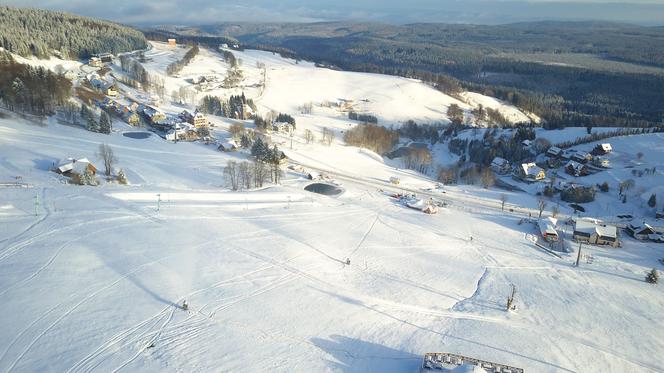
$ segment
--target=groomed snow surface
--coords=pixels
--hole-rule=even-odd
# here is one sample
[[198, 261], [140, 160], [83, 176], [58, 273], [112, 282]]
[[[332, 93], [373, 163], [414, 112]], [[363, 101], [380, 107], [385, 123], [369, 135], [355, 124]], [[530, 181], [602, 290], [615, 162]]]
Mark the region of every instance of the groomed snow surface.
[[[496, 210], [501, 191], [459, 186], [440, 195], [453, 203], [430, 216], [397, 204], [377, 189], [395, 175], [406, 189], [432, 188], [433, 181], [415, 172], [397, 169], [370, 152], [343, 145], [339, 138], [352, 123], [331, 109], [315, 107], [313, 115], [297, 115], [297, 130], [292, 150], [287, 136], [272, 135], [290, 159], [306, 167], [329, 170], [345, 193], [333, 198], [307, 192], [303, 188], [310, 183], [302, 174], [286, 173], [281, 185], [248, 192], [231, 192], [223, 187], [223, 168], [228, 160], [246, 160], [246, 153], [223, 153], [200, 143], [169, 143], [155, 135], [142, 140], [122, 136], [123, 132], [136, 130], [116, 122], [112, 135], [103, 135], [53, 123], [41, 126], [12, 117], [0, 119], [0, 295], [4, 301], [0, 329], [0, 371], [33, 372], [193, 371], [290, 372], [344, 371], [355, 372], [417, 372], [424, 352], [446, 351], [524, 368], [529, 372], [638, 372], [663, 370], [664, 341], [661, 337], [664, 313], [663, 287], [646, 284], [642, 278], [664, 255], [659, 245], [626, 239], [621, 249], [583, 247], [595, 262], [574, 269], [575, 252], [558, 258], [536, 248], [530, 240], [538, 229], [518, 222], [523, 217]], [[268, 53], [248, 51], [239, 53], [249, 86], [257, 79], [257, 60], [266, 64], [268, 80], [266, 91], [246, 89], [262, 109], [289, 112], [302, 103], [321, 99], [350, 98], [381, 115], [385, 123], [443, 118], [446, 104], [454, 100], [412, 80], [368, 74], [341, 73], [283, 59]], [[100, 142], [111, 145], [131, 184], [126, 186], [105, 183], [97, 187], [72, 186], [47, 169], [69, 157], [91, 159], [103, 173], [101, 162], [95, 155]], [[185, 76], [221, 70], [220, 55], [204, 50], [177, 78], [166, 78], [167, 92], [184, 83]], [[150, 72], [162, 70], [187, 50], [159, 45], [148, 54]], [[321, 127], [332, 128], [338, 136], [331, 146], [304, 143], [301, 132], [310, 128], [320, 140]], [[536, 207], [535, 197], [509, 192], [508, 207]], [[216, 138], [228, 137], [229, 120], [211, 117]], [[517, 286], [516, 312], [503, 311], [511, 283]], [[615, 149], [637, 149], [638, 137], [629, 137]], [[8, 187], [20, 175], [29, 188]], [[165, 110], [176, 114], [183, 108], [165, 104]], [[289, 95], [302, 90], [317, 96]], [[185, 299], [189, 305], [187, 312], [179, 307]]]
[[[154, 136], [137, 141], [117, 133], [107, 136], [55, 124], [42, 127], [13, 118], [0, 120], [0, 182], [9, 181], [19, 174], [34, 188], [2, 188], [0, 202], [0, 294], [5, 301], [0, 326], [0, 371], [285, 371], [417, 372], [423, 352], [446, 351], [522, 367], [531, 372], [628, 372], [661, 371], [664, 348], [660, 325], [664, 324], [662, 287], [644, 283], [644, 271], [655, 266], [662, 249], [627, 239], [622, 249], [584, 248], [596, 261], [574, 269], [572, 255], [559, 259], [535, 248], [525, 236], [537, 233], [530, 224], [518, 225], [519, 217], [488, 209], [453, 206], [432, 217], [394, 203], [374, 187], [344, 180], [345, 193], [335, 199], [302, 191], [307, 182], [289, 174], [283, 186], [236, 194], [221, 188], [222, 167], [230, 156], [198, 143], [170, 144]], [[133, 185], [71, 186], [46, 169], [69, 155], [93, 157], [99, 142], [110, 143]], [[390, 168], [370, 155], [349, 148], [334, 159], [322, 145], [301, 146], [303, 158], [359, 174], [387, 175]], [[517, 311], [508, 313], [503, 310], [510, 283], [517, 285]], [[414, 185], [422, 180], [401, 173], [402, 181]], [[189, 305], [188, 312], [177, 307], [184, 299]]]

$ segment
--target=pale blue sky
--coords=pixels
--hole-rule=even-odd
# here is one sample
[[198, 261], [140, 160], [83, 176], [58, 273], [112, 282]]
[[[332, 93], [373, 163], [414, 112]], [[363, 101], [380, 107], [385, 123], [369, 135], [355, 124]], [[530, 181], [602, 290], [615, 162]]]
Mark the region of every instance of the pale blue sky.
[[227, 21], [293, 21], [297, 22], [343, 20], [373, 21], [395, 23], [438, 22], [495, 24], [539, 20], [605, 20], [652, 25], [664, 25], [664, 0], [587, 0], [583, 1], [565, 0], [397, 0], [193, 0], [186, 1], [166, 0], [124, 0], [102, 1], [78, 0], [0, 0], [2, 5], [26, 6], [61, 10], [133, 24], [154, 24], [161, 23], [184, 24], [206, 24]]

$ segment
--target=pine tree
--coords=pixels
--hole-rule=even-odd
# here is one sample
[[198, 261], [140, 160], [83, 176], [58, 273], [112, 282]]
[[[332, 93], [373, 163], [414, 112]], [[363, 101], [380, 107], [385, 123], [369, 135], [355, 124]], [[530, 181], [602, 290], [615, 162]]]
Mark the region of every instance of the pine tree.
[[102, 112], [101, 115], [99, 123], [99, 132], [105, 134], [110, 134], [111, 132], [111, 119], [109, 115], [105, 112]]
[[100, 132], [99, 123], [95, 120], [94, 116], [90, 111], [86, 119], [86, 129], [92, 132]]
[[656, 198], [656, 194], [652, 193], [648, 201], [648, 206], [652, 207], [650, 208], [655, 208], [657, 203]]
[[652, 284], [657, 284], [659, 279], [658, 272], [654, 267], [651, 271], [646, 274], [645, 281]]
[[252, 146], [251, 141], [247, 135], [245, 134], [243, 134], [240, 141], [241, 145], [241, 147], [246, 149]]

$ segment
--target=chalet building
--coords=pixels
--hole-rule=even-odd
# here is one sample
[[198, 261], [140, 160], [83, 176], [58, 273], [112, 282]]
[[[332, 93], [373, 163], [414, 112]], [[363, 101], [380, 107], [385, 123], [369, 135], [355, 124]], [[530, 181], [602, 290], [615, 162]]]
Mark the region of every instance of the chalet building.
[[541, 236], [548, 242], [556, 242], [560, 239], [556, 230], [557, 219], [550, 217], [548, 218], [543, 218], [538, 221], [538, 226], [540, 230]]
[[592, 164], [598, 167], [607, 168], [611, 167], [610, 166], [610, 162], [607, 158], [599, 156], [594, 156], [593, 159]]
[[89, 66], [98, 68], [103, 66], [103, 64], [100, 58], [98, 57], [94, 57], [94, 56], [89, 59], [88, 64]]
[[576, 219], [573, 235], [573, 239], [578, 242], [583, 242], [598, 245], [606, 245], [614, 247], [619, 247], [619, 242], [617, 232], [617, 228], [614, 226], [602, 224], [590, 220]]
[[192, 124], [196, 128], [208, 127], [209, 123], [207, 117], [203, 113], [199, 112], [192, 113], [186, 110], [185, 110], [178, 115], [181, 120], [188, 123]]
[[293, 125], [289, 123], [285, 122], [276, 122], [272, 124], [272, 130], [275, 132], [290, 134], [293, 132]]
[[113, 59], [113, 54], [109, 53], [102, 53], [95, 56], [98, 57], [101, 61], [103, 63], [111, 63]]
[[117, 96], [118, 92], [116, 91], [114, 83], [108, 82], [100, 78], [93, 78], [90, 80], [90, 84], [96, 89], [108, 96], [114, 97]]
[[55, 172], [69, 177], [74, 173], [79, 174], [83, 174], [87, 169], [92, 175], [96, 175], [97, 169], [87, 158], [77, 159], [70, 158], [68, 161], [62, 164], [54, 170]]
[[578, 151], [572, 155], [571, 160], [584, 164], [592, 160], [592, 155], [586, 152], [580, 151]]
[[545, 179], [546, 175], [543, 169], [539, 167], [534, 163], [530, 162], [532, 163], [527, 163], [521, 164], [517, 171], [517, 176], [524, 180], [529, 181], [537, 181]]
[[501, 175], [510, 173], [511, 167], [510, 163], [506, 159], [499, 157], [495, 157], [492, 162], [490, 168], [497, 174], [501, 174]]
[[168, 45], [171, 46], [176, 46], [177, 44], [176, 39], [172, 38], [168, 38], [167, 41]]
[[590, 174], [590, 171], [587, 166], [581, 163], [575, 162], [577, 161], [570, 160], [565, 166], [565, 172], [569, 174], [570, 175], [577, 177], [582, 176], [586, 176]]
[[638, 240], [646, 240], [650, 239], [650, 237], [656, 233], [654, 229], [649, 225], [645, 223], [641, 225], [629, 224], [625, 229], [628, 234], [634, 238]]
[[218, 146], [218, 150], [224, 152], [232, 152], [237, 150], [238, 148], [237, 144], [232, 140], [230, 140], [223, 143], [222, 143]]
[[594, 148], [593, 149], [591, 153], [594, 155], [604, 155], [608, 154], [612, 152], [612, 148], [611, 144], [607, 143], [602, 143], [604, 144], [599, 144]]
[[146, 118], [153, 124], [158, 122], [163, 121], [166, 119], [166, 115], [163, 113], [154, 108], [147, 106], [143, 109], [143, 112]]
[[558, 158], [562, 156], [563, 151], [561, 148], [554, 146], [553, 146], [549, 148], [546, 153], [547, 156], [553, 158]]
[[140, 123], [140, 119], [139, 115], [133, 112], [129, 111], [129, 112], [124, 113], [122, 117], [125, 122], [133, 126], [138, 126]]

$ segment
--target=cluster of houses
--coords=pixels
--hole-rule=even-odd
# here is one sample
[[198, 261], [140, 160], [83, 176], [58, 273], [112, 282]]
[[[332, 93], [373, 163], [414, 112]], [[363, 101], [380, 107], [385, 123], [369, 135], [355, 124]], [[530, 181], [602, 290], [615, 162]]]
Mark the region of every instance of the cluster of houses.
[[[568, 149], [564, 150], [555, 146], [550, 147], [547, 152], [538, 156], [535, 162], [531, 162], [523, 163], [515, 167], [506, 159], [499, 157], [494, 158], [490, 166], [495, 173], [501, 175], [506, 175], [511, 173], [516, 178], [528, 182], [534, 182], [543, 180], [547, 177], [543, 167], [552, 168], [557, 168], [562, 166], [564, 161], [566, 161], [563, 168], [566, 173], [576, 177], [589, 175], [593, 170], [592, 165], [596, 168], [610, 168], [610, 162], [605, 156], [613, 151], [610, 143], [604, 143], [596, 146], [590, 153], [573, 149]], [[531, 140], [524, 140], [523, 145], [527, 147], [532, 146]]]
[[100, 53], [102, 54], [92, 55], [88, 61], [88, 65], [92, 67], [103, 67], [103, 65], [107, 63], [111, 63], [113, 59], [113, 55], [110, 53]]
[[272, 130], [273, 132], [282, 133], [290, 135], [294, 133], [295, 127], [293, 124], [285, 122], [274, 122], [272, 125]]
[[133, 102], [127, 105], [126, 105], [107, 97], [102, 101], [96, 103], [99, 107], [106, 111], [111, 111], [116, 113], [124, 121], [132, 126], [136, 126], [140, 124], [141, 119], [138, 113], [142, 106], [137, 103]]
[[108, 96], [115, 97], [119, 94], [118, 93], [116, 88], [114, 82], [110, 82], [104, 79], [97, 74], [93, 73], [94, 74], [87, 74], [86, 78], [90, 85], [95, 89]]
[[[580, 242], [588, 244], [616, 247], [620, 247], [619, 228], [615, 225], [610, 224], [591, 218], [579, 218], [574, 221], [574, 227], [572, 235], [572, 239], [576, 242]], [[628, 224], [625, 228], [625, 232], [630, 236], [637, 240], [657, 242], [664, 243], [664, 234], [658, 232], [650, 225], [644, 223], [642, 224]], [[541, 237], [548, 242], [558, 242], [560, 239], [558, 231], [558, 221], [553, 217], [539, 219], [538, 224]]]

